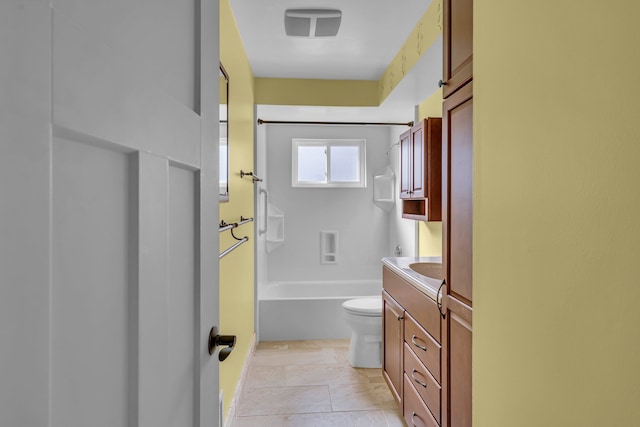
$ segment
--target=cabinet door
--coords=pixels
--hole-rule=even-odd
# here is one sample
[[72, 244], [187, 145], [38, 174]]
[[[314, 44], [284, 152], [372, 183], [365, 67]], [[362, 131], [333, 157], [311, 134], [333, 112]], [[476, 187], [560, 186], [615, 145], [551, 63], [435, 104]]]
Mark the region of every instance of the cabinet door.
[[403, 199], [410, 198], [412, 189], [411, 179], [412, 175], [411, 140], [411, 130], [408, 130], [400, 136], [400, 177], [400, 198]]
[[446, 98], [472, 79], [473, 38], [473, 0], [444, 0], [444, 20], [443, 43], [443, 79], [446, 83], [443, 89], [443, 96]]
[[426, 121], [421, 121], [411, 129], [411, 163], [412, 167], [411, 178], [411, 198], [420, 199], [427, 197], [425, 168], [427, 160], [426, 155], [426, 145], [424, 125]]
[[445, 318], [443, 325], [442, 343], [443, 359], [443, 403], [442, 426], [463, 427], [471, 426], [472, 400], [471, 354], [472, 348], [472, 189], [473, 178], [472, 97], [472, 82], [445, 100], [443, 115], [443, 180], [443, 263], [447, 285], [444, 298]]
[[424, 122], [425, 146], [425, 156], [424, 161], [425, 169], [423, 173], [426, 180], [425, 184], [427, 189], [425, 195], [428, 199], [427, 214], [428, 221], [442, 221], [442, 122], [442, 118], [429, 118]]
[[445, 309], [446, 316], [444, 321], [443, 348], [445, 352], [443, 363], [443, 375], [444, 375], [442, 400], [444, 413], [442, 417], [442, 426], [457, 427], [472, 427], [472, 326], [471, 322], [472, 314], [472, 308], [450, 296], [446, 296]]
[[443, 237], [443, 262], [447, 283], [447, 288], [450, 295], [470, 305], [472, 300], [472, 180], [473, 176], [472, 115], [473, 106], [472, 99], [472, 82], [444, 101], [443, 164], [443, 177], [444, 181], [443, 202], [444, 209], [443, 230], [446, 230]]
[[402, 407], [402, 397], [403, 349], [403, 338], [404, 334], [403, 327], [404, 309], [388, 294], [383, 291], [383, 303], [384, 307], [383, 314], [383, 344], [384, 348], [383, 355], [383, 375], [393, 394], [400, 407]]

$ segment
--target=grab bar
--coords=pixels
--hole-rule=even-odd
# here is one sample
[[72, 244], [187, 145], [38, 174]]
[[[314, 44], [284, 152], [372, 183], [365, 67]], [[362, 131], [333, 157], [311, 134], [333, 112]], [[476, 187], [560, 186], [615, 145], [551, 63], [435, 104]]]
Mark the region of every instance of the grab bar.
[[219, 259], [221, 259], [228, 254], [244, 243], [248, 241], [249, 239], [246, 235], [245, 237], [241, 239], [236, 243], [221, 253], [219, 255]]
[[241, 245], [250, 239], [246, 236], [242, 238], [236, 237], [233, 232], [233, 229], [238, 227], [244, 224], [255, 221], [252, 217], [246, 218], [241, 216], [239, 222], [228, 224], [222, 219], [219, 226], [219, 232], [230, 230], [232, 236], [235, 240], [239, 241], [219, 254], [219, 260], [225, 256], [234, 250]]
[[252, 177], [252, 181], [255, 185], [256, 182], [260, 182], [264, 181], [262, 179], [257, 177], [253, 172], [244, 172], [242, 169], [240, 172], [240, 177], [242, 178], [245, 176], [250, 176]]
[[259, 190], [259, 194], [264, 194], [263, 218], [264, 229], [260, 228], [259, 227], [258, 234], [260, 235], [265, 234], [267, 233], [268, 221], [268, 192], [265, 188], [260, 188]]
[[237, 225], [237, 223], [228, 224], [223, 221], [221, 221], [219, 232], [227, 231], [227, 230], [235, 228]]
[[254, 220], [254, 218], [250, 217], [246, 218], [242, 216], [241, 216], [239, 222], [233, 223], [227, 223], [223, 220], [221, 220], [219, 227], [219, 232], [227, 231], [227, 230], [231, 229], [236, 228], [247, 223], [255, 221]]
[[240, 226], [247, 223], [255, 221], [254, 220], [254, 218], [250, 217], [249, 218], [245, 218], [241, 216], [240, 218], [240, 222], [236, 223], [238, 227], [239, 226]]

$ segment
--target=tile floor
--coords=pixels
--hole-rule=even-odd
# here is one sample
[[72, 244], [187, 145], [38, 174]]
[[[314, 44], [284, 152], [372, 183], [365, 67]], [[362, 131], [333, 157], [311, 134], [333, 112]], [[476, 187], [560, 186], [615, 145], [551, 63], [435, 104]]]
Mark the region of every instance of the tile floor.
[[249, 366], [245, 384], [237, 403], [235, 417], [230, 426], [236, 427], [311, 426], [315, 427], [332, 426], [356, 427], [360, 426], [401, 427], [405, 426], [397, 406], [382, 376], [380, 369], [351, 368], [347, 360], [349, 340], [314, 340], [310, 341], [275, 341], [259, 343]]

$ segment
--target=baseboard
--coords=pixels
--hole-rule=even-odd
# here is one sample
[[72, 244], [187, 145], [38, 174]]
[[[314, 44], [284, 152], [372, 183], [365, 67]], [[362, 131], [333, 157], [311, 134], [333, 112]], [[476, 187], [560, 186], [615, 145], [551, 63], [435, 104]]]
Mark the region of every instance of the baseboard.
[[224, 427], [231, 427], [235, 415], [238, 399], [244, 389], [246, 379], [251, 360], [255, 352], [256, 346], [256, 337], [255, 332], [252, 337], [252, 341], [250, 347], [249, 352], [247, 356], [236, 388], [230, 406], [229, 412], [224, 420]]

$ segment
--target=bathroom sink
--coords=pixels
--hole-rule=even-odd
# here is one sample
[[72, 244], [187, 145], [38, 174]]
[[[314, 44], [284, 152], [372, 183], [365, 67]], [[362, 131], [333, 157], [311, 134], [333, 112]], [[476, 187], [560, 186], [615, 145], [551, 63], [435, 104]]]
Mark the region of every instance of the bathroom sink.
[[409, 268], [421, 275], [440, 280], [444, 279], [444, 274], [443, 269], [441, 263], [422, 262], [418, 263], [413, 263], [409, 265]]

